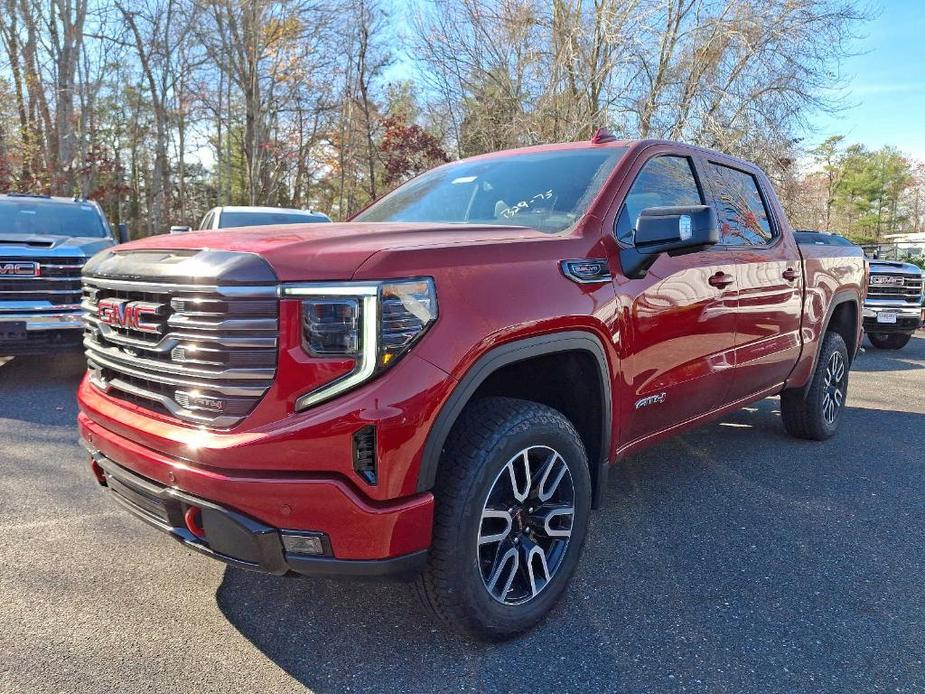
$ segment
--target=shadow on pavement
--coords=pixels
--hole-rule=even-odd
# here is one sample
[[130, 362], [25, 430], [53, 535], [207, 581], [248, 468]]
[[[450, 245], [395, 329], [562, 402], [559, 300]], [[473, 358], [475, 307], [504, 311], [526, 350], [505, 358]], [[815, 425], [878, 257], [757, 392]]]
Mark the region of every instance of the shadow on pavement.
[[[925, 467], [921, 450], [925, 415], [848, 407], [840, 436], [823, 443], [796, 441], [784, 436], [775, 399], [765, 401], [627, 460], [613, 470], [603, 508], [593, 514], [588, 544], [572, 588], [547, 622], [531, 634], [506, 644], [478, 645], [446, 632], [425, 613], [405, 585], [306, 579], [276, 579], [227, 568], [216, 599], [226, 618], [261, 651], [300, 682], [316, 691], [553, 690], [661, 691], [686, 687], [724, 691], [771, 691], [865, 690], [875, 676], [891, 682], [922, 681], [925, 614], [919, 579], [906, 568], [925, 562], [925, 548], [919, 539], [925, 531]], [[889, 456], [878, 456], [877, 433], [895, 432]]]
[[918, 332], [902, 350], [882, 350], [874, 347], [865, 339], [864, 344], [865, 352], [853, 363], [852, 370], [867, 372], [905, 371], [925, 369], [925, 334]]
[[86, 362], [82, 352], [70, 352], [63, 354], [45, 356], [17, 357], [9, 360], [0, 356], [0, 419], [10, 419], [52, 426], [73, 425], [77, 415], [76, 390], [86, 368]]

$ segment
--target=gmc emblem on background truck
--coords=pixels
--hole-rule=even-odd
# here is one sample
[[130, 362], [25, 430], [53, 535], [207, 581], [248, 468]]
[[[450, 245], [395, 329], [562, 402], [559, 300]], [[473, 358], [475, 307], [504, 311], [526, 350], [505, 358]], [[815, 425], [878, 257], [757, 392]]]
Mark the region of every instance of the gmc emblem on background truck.
[[40, 275], [40, 267], [38, 263], [34, 262], [17, 262], [6, 262], [0, 263], [0, 276], [29, 277], [35, 277]]
[[100, 322], [110, 326], [148, 333], [159, 333], [161, 328], [159, 324], [146, 319], [158, 316], [162, 305], [144, 302], [131, 302], [124, 299], [103, 299], [98, 302], [98, 318]]

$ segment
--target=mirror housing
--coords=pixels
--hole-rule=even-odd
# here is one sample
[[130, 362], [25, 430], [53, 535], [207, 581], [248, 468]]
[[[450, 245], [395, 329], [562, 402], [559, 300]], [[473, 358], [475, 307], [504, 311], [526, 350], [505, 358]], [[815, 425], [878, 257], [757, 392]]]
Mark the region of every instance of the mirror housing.
[[718, 217], [714, 207], [707, 205], [658, 207], [645, 208], [640, 214], [636, 224], [633, 248], [621, 248], [621, 263], [626, 277], [637, 279], [643, 277], [659, 255], [665, 253], [674, 256], [700, 251], [718, 243], [720, 235]]
[[117, 233], [119, 245], [130, 241], [130, 236], [128, 226], [126, 223], [122, 222], [117, 224]]
[[191, 227], [187, 225], [177, 225], [175, 226], [171, 226], [169, 232], [170, 234], [187, 233], [191, 231]]
[[635, 246], [640, 253], [647, 254], [669, 253], [675, 255], [699, 251], [716, 244], [719, 240], [719, 225], [717, 215], [712, 206], [702, 205], [700, 206], [668, 207], [653, 207], [644, 209], [639, 215], [635, 236]]

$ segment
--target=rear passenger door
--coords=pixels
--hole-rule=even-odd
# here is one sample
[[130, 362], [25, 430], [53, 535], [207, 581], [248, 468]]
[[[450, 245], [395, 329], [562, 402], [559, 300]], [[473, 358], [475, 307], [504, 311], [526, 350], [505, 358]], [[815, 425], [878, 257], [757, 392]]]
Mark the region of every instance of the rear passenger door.
[[770, 184], [762, 174], [719, 161], [706, 160], [702, 162], [721, 226], [720, 245], [734, 253], [735, 265], [730, 271], [738, 291], [738, 305], [736, 311], [735, 371], [729, 396], [731, 402], [783, 384], [800, 353], [800, 332], [802, 312], [802, 270], [799, 251], [792, 233], [782, 233], [783, 215], [770, 191]]

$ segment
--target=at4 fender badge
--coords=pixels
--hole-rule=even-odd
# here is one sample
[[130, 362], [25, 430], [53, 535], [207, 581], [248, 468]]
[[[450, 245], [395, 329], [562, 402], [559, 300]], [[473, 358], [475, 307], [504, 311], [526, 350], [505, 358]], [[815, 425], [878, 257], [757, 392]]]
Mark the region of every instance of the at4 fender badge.
[[635, 409], [640, 409], [655, 404], [660, 404], [664, 403], [666, 396], [665, 391], [657, 394], [645, 397], [639, 400], [635, 403]]

